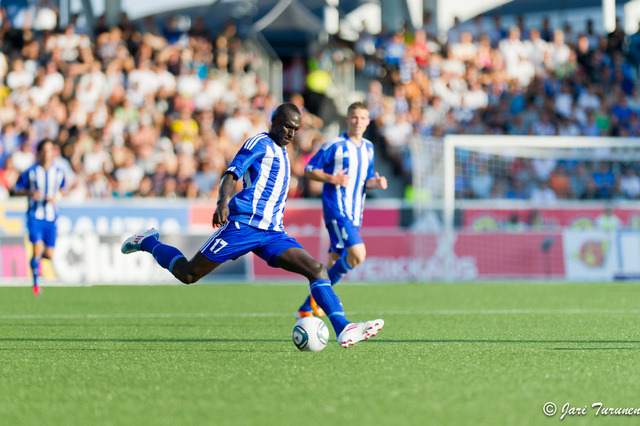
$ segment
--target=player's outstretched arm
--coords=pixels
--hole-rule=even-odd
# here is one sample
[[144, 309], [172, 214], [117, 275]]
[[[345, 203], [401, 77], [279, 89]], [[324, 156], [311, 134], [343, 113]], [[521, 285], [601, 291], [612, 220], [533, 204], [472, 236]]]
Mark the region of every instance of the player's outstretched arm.
[[366, 184], [366, 188], [369, 189], [375, 189], [379, 188], [385, 190], [387, 189], [388, 185], [388, 183], [386, 177], [382, 176], [380, 176], [378, 172], [375, 172], [375, 177], [373, 177], [367, 180]]
[[304, 176], [308, 179], [340, 186], [346, 187], [348, 183], [349, 177], [346, 173], [347, 173], [348, 169], [344, 168], [342, 171], [335, 175], [330, 174], [326, 173], [321, 169], [315, 169], [311, 171], [305, 171]]
[[213, 227], [216, 228], [226, 223], [229, 213], [228, 203], [234, 194], [235, 186], [238, 179], [235, 174], [227, 172], [223, 177], [220, 186], [219, 195], [216, 209], [213, 216], [212, 221]]

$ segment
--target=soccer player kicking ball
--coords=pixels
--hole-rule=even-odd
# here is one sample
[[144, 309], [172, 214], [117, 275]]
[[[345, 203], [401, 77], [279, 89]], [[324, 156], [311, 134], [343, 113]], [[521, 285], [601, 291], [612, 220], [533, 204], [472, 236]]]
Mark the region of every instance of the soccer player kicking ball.
[[[368, 107], [363, 102], [355, 102], [349, 106], [346, 120], [347, 124], [347, 132], [325, 143], [311, 159], [305, 169], [306, 178], [324, 183], [322, 192], [323, 212], [325, 223], [330, 239], [328, 275], [332, 285], [338, 283], [343, 276], [366, 259], [366, 250], [360, 231], [366, 194], [366, 189], [387, 189], [387, 179], [373, 170], [375, 157], [373, 144], [362, 136], [370, 122]], [[318, 316], [324, 316], [323, 312], [317, 308], [312, 293], [299, 308], [296, 317], [313, 316], [313, 311]]]
[[39, 296], [41, 292], [38, 280], [40, 264], [42, 258], [52, 259], [56, 240], [56, 222], [59, 210], [57, 203], [66, 191], [66, 186], [64, 172], [53, 164], [54, 158], [54, 145], [52, 141], [45, 139], [37, 145], [37, 159], [36, 163], [23, 172], [18, 179], [14, 188], [14, 195], [28, 195], [27, 224], [30, 242], [33, 246], [33, 256], [30, 263], [33, 274], [33, 285], [32, 290], [34, 295]]
[[[215, 232], [189, 262], [178, 249], [158, 241], [158, 232], [154, 229], [130, 237], [123, 243], [121, 251], [126, 254], [142, 250], [151, 253], [160, 265], [171, 272], [177, 279], [186, 284], [195, 283], [227, 260], [234, 259], [251, 251], [272, 266], [303, 275], [309, 280], [311, 293], [322, 309], [326, 312], [338, 338], [338, 343], [346, 348], [362, 340], [375, 336], [384, 325], [384, 321], [379, 319], [362, 323], [352, 323], [347, 319], [340, 300], [334, 292], [325, 266], [312, 257], [298, 242], [283, 231], [283, 213], [286, 203], [290, 177], [290, 165], [286, 146], [292, 142], [301, 124], [301, 113], [293, 103], [284, 103], [275, 110], [269, 132], [259, 134], [247, 140], [229, 165], [221, 181], [218, 202], [212, 221]], [[243, 189], [233, 197], [235, 183], [243, 176]]]

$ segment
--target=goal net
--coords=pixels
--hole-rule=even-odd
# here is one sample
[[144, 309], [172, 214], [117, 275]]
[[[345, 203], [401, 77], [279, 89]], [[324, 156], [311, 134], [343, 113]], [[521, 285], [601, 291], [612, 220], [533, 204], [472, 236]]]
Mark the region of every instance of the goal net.
[[436, 256], [442, 264], [441, 275], [431, 278], [449, 280], [474, 279], [520, 279], [605, 280], [640, 277], [640, 142], [633, 138], [615, 138], [447, 135], [443, 138], [422, 138], [412, 143], [411, 150], [415, 227], [415, 233], [425, 238], [416, 238], [416, 256]]

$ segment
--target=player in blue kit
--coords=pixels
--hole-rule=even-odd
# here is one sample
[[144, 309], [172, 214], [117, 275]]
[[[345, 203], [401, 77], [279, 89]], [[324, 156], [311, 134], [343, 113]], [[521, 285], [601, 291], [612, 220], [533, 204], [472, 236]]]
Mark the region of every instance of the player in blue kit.
[[51, 259], [53, 256], [56, 238], [56, 222], [59, 211], [57, 204], [66, 191], [66, 186], [64, 172], [53, 164], [54, 158], [54, 143], [50, 140], [42, 140], [37, 147], [37, 159], [36, 163], [23, 172], [18, 179], [14, 188], [14, 195], [28, 195], [27, 225], [30, 241], [33, 246], [33, 256], [30, 263], [33, 274], [33, 292], [37, 297], [41, 292], [38, 280], [41, 258]]
[[[333, 286], [351, 270], [365, 260], [366, 250], [360, 232], [367, 189], [387, 189], [387, 179], [373, 170], [375, 157], [373, 144], [363, 136], [370, 122], [368, 107], [363, 102], [355, 102], [349, 106], [347, 114], [347, 132], [325, 143], [311, 159], [305, 169], [306, 178], [324, 183], [322, 192], [323, 212], [325, 223], [330, 239], [328, 270], [329, 278]], [[313, 295], [309, 295], [297, 312], [296, 317], [313, 316], [314, 311], [317, 316], [324, 316], [323, 312], [316, 308]]]
[[[189, 262], [177, 248], [161, 243], [158, 239], [159, 233], [153, 229], [128, 238], [123, 244], [121, 250], [125, 254], [140, 251], [151, 252], [159, 265], [170, 271], [177, 279], [186, 284], [193, 284], [228, 260], [237, 258], [251, 251], [264, 260], [272, 267], [278, 267], [304, 276], [310, 281], [310, 292], [322, 309], [326, 312], [338, 338], [338, 343], [345, 348], [357, 342], [374, 336], [384, 326], [384, 321], [379, 319], [362, 323], [352, 323], [347, 319], [340, 300], [333, 291], [326, 267], [315, 259], [293, 238], [283, 230], [283, 214], [287, 198], [291, 171], [286, 146], [292, 142], [301, 124], [301, 113], [293, 103], [284, 103], [277, 108], [273, 115], [269, 132], [256, 135], [246, 141], [229, 165], [221, 181], [217, 207], [213, 215], [212, 224], [217, 229]], [[235, 183], [243, 178], [243, 189], [234, 196]]]

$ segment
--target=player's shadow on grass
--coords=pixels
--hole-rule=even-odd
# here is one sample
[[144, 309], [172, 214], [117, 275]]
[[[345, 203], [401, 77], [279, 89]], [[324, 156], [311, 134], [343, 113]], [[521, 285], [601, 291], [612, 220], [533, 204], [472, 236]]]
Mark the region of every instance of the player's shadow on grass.
[[248, 338], [244, 339], [236, 338], [159, 338], [71, 338], [57, 338], [53, 337], [49, 338], [45, 337], [41, 338], [35, 337], [31, 338], [27, 337], [22, 337], [18, 338], [0, 338], [0, 342], [73, 342], [96, 343], [185, 343], [213, 343], [236, 342], [291, 342], [291, 339], [262, 339]]
[[[177, 351], [216, 352], [263, 352], [268, 353], [283, 351], [280, 349], [270, 350], [263, 348], [252, 347], [240, 349], [236, 349], [232, 347], [219, 347], [214, 344], [233, 343], [249, 343], [277, 343], [281, 349], [283, 342], [290, 343], [290, 339], [260, 339], [196, 338], [171, 339], [163, 338], [154, 339], [150, 338], [95, 338], [25, 338], [0, 338], [0, 352], [25, 351], [136, 351], [154, 351], [173, 352]], [[28, 342], [34, 345], [40, 345], [48, 343], [69, 343], [103, 345], [104, 344], [121, 343], [130, 344], [120, 347], [86, 347], [35, 347], [31, 345], [27, 347], [3, 347], [2, 342]], [[206, 346], [184, 347], [159, 346], [146, 344], [186, 344], [184, 343], [209, 344]], [[145, 346], [132, 347], [132, 346], [142, 344]]]
[[[93, 343], [97, 344], [104, 343], [235, 343], [245, 342], [248, 343], [252, 342], [263, 343], [276, 343], [280, 344], [283, 342], [291, 343], [291, 339], [254, 339], [250, 338], [244, 339], [210, 338], [205, 339], [201, 338], [168, 339], [162, 338], [155, 339], [149, 338], [132, 338], [128, 339], [122, 338], [100, 338], [92, 339], [88, 338], [42, 337], [6, 337], [0, 338], [0, 342], [21, 342], [42, 343], [47, 342], [51, 343], [55, 342], [66, 343]], [[24, 350], [20, 348], [4, 348], [0, 346], [0, 351], [5, 350]]]
[[[377, 344], [382, 344], [391, 343], [395, 344], [400, 343], [423, 343], [427, 344], [432, 343], [459, 343], [482, 344], [525, 344], [529, 343], [538, 344], [574, 344], [578, 345], [585, 344], [591, 345], [598, 344], [640, 344], [640, 340], [549, 340], [539, 339], [541, 340], [525, 339], [520, 340], [512, 339], [404, 339], [400, 340], [396, 339], [385, 339], [381, 338], [370, 341]], [[547, 350], [567, 351], [590, 350], [640, 350], [640, 347], [578, 347], [561, 347], [543, 348]]]
[[497, 344], [504, 343], [538, 343], [542, 344], [547, 343], [585, 344], [596, 344], [600, 343], [605, 344], [617, 343], [618, 344], [624, 343], [631, 344], [640, 344], [640, 340], [552, 340], [540, 339], [536, 340], [532, 339], [452, 339], [387, 339], [382, 338], [380, 339], [376, 338], [370, 342], [383, 343], [493, 343]]
[[[206, 324], [180, 323], [164, 324], [154, 324], [148, 323], [134, 324], [102, 323], [98, 324], [76, 323], [50, 323], [34, 324], [21, 322], [19, 323], [4, 323], [0, 324], [0, 327], [17, 327], [30, 328], [39, 327], [43, 328], [60, 327], [79, 327], [84, 329], [109, 327], [112, 328], [116, 327], [131, 328], [148, 328], [152, 327], [157, 328], [171, 327], [173, 328], [177, 327], [184, 328], [210, 328], [214, 326], [217, 328], [222, 327], [218, 325]], [[225, 326], [231, 329], [232, 326]]]
[[595, 351], [598, 350], [640, 350], [640, 348], [628, 347], [575, 347], [573, 348], [546, 348], [547, 350], [560, 351], [570, 351], [591, 350]]

